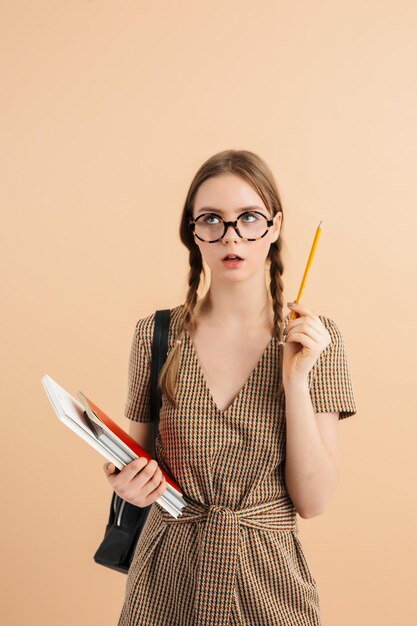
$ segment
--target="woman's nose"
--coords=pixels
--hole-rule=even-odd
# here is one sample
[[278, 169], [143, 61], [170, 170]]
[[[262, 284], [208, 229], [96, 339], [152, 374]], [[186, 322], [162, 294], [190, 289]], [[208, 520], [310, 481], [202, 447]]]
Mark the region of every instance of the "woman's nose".
[[235, 241], [239, 239], [241, 239], [240, 238], [235, 229], [232, 225], [229, 225], [226, 230], [222, 238], [225, 242], [229, 241], [230, 237], [228, 237], [228, 233], [230, 232], [230, 228], [232, 230], [232, 234], [233, 238]]

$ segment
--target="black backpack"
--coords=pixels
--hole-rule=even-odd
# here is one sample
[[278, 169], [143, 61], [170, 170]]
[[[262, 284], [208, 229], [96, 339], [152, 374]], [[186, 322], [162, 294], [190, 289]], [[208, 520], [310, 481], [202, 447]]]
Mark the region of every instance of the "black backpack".
[[[133, 557], [139, 536], [143, 528], [152, 505], [145, 507], [138, 507], [124, 500], [113, 491], [109, 516], [104, 538], [93, 557], [96, 563], [127, 574]], [[159, 431], [159, 414], [162, 397], [161, 390], [157, 384], [159, 373], [167, 357], [170, 316], [170, 309], [156, 311], [152, 348], [151, 373], [150, 379], [151, 393], [150, 397], [152, 426], [154, 442]]]

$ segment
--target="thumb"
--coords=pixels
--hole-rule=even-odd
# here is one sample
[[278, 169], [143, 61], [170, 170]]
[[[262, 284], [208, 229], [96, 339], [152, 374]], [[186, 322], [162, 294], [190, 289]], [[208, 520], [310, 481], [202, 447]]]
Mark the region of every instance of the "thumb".
[[114, 464], [110, 462], [106, 463], [105, 463], [103, 467], [107, 475], [111, 474], [114, 472], [115, 468]]

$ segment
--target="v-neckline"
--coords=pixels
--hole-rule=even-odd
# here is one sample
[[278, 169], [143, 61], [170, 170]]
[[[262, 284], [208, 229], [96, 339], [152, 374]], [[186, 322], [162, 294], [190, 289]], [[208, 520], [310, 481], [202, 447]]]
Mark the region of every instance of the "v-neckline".
[[215, 410], [219, 415], [223, 415], [230, 411], [240, 401], [241, 397], [246, 389], [251, 383], [253, 378], [260, 367], [271, 347], [277, 338], [273, 336], [270, 340], [255, 366], [252, 370], [237, 394], [229, 405], [223, 410], [220, 409], [215, 401], [212, 393], [208, 385], [206, 377], [201, 366], [193, 340], [188, 330], [185, 330], [185, 334], [188, 339], [192, 354], [196, 363], [199, 374], [205, 388], [211, 404]]

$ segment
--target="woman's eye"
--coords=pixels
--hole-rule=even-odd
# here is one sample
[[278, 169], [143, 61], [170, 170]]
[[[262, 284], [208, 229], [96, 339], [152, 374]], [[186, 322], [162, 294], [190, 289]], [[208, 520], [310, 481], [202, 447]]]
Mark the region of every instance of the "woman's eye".
[[[241, 216], [241, 218], [245, 221], [250, 221], [248, 222], [255, 221], [258, 219], [259, 219], [257, 215], [252, 213], [246, 213]], [[246, 220], [247, 216], [249, 218], [253, 218], [253, 220]]]
[[210, 215], [202, 219], [203, 222], [211, 224], [215, 223], [217, 222], [212, 222], [208, 220], [219, 220], [218, 216]]

